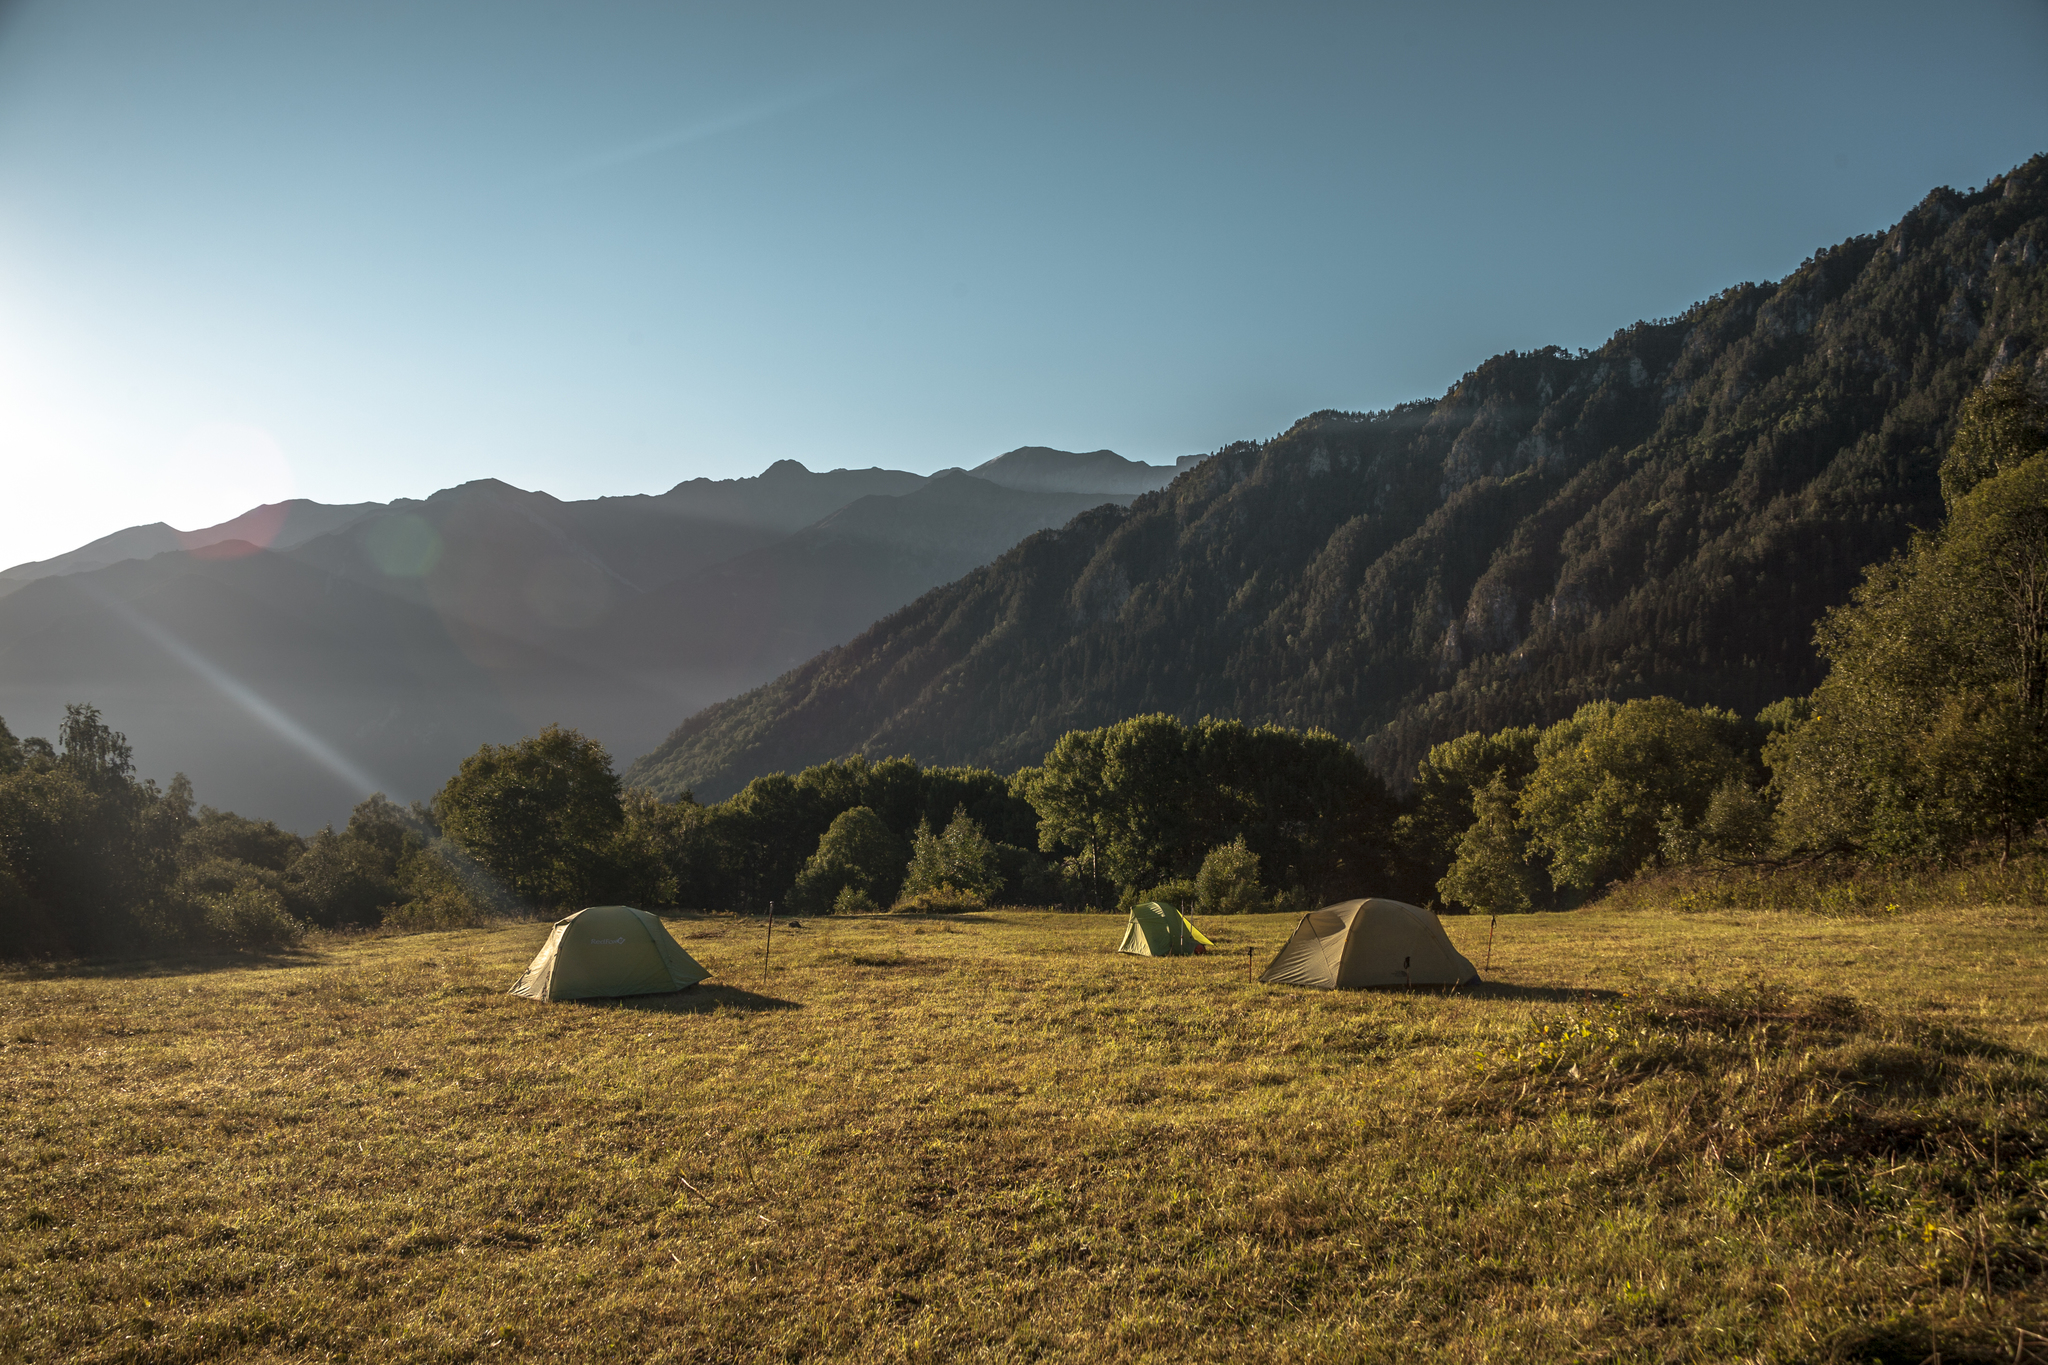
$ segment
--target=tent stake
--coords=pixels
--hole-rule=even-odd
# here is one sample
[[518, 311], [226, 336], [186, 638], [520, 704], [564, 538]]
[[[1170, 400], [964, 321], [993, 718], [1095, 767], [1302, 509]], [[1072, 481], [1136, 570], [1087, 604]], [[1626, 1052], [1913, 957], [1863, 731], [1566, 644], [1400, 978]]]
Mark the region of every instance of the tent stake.
[[1490, 918], [1489, 927], [1489, 935], [1485, 969], [1490, 972], [1490, 962], [1494, 936], [1494, 930], [1497, 923], [1498, 915], [1496, 911]]

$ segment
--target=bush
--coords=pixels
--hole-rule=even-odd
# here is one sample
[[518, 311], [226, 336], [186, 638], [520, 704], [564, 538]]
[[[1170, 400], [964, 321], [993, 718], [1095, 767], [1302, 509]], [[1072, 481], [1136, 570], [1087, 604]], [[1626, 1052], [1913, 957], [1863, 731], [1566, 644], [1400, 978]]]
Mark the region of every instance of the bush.
[[183, 867], [174, 886], [176, 894], [201, 902], [251, 886], [281, 894], [284, 879], [278, 873], [268, 868], [226, 857], [210, 856]]
[[892, 907], [892, 912], [902, 914], [938, 914], [977, 911], [987, 908], [985, 900], [974, 892], [947, 885], [916, 892], [899, 899]]
[[517, 900], [495, 882], [481, 867], [445, 840], [435, 839], [427, 846], [407, 856], [399, 866], [398, 877], [411, 899], [385, 909], [383, 922], [388, 926], [411, 931], [469, 926], [491, 916], [509, 914], [519, 907]]
[[1127, 889], [1118, 904], [1118, 912], [1127, 914], [1134, 906], [1148, 902], [1159, 902], [1187, 912], [1195, 906], [1197, 895], [1195, 882], [1179, 879], [1141, 890], [1134, 888]]
[[1269, 909], [1276, 913], [1305, 914], [1320, 907], [1322, 903], [1303, 887], [1289, 887], [1277, 892], [1272, 899]]
[[179, 862], [189, 864], [217, 858], [244, 863], [282, 873], [305, 849], [307, 841], [267, 820], [253, 819], [203, 806], [196, 822], [182, 834]]
[[281, 891], [294, 917], [324, 927], [374, 925], [385, 917], [386, 908], [406, 900], [406, 894], [390, 875], [384, 854], [374, 845], [354, 836], [337, 836], [330, 827], [321, 829], [287, 870]]
[[282, 896], [273, 889], [249, 882], [225, 893], [207, 897], [205, 922], [209, 933], [220, 942], [242, 947], [277, 947], [295, 944], [303, 938], [305, 926], [288, 912]]
[[982, 902], [1002, 889], [1003, 879], [995, 847], [986, 837], [981, 826], [959, 808], [943, 832], [935, 835], [928, 822], [920, 822], [902, 889], [906, 897], [945, 888], [954, 888]]
[[864, 890], [855, 886], [849, 885], [842, 888], [832, 904], [832, 913], [843, 915], [875, 913], [879, 908], [875, 900]]
[[1193, 905], [1204, 915], [1254, 914], [1266, 908], [1266, 900], [1259, 881], [1259, 859], [1240, 837], [1214, 849], [1206, 856], [1194, 881]]

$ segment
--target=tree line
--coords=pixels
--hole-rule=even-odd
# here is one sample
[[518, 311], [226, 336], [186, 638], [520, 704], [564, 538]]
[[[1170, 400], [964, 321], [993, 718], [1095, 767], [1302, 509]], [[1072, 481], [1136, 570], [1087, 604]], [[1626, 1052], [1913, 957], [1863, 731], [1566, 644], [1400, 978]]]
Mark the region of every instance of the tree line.
[[130, 746], [91, 705], [69, 706], [55, 742], [0, 731], [0, 938], [12, 954], [100, 953], [171, 944], [281, 944], [317, 927], [455, 925], [489, 914], [606, 902], [812, 914], [1024, 904], [1103, 909], [1163, 898], [1207, 914], [1310, 906], [1360, 893], [1494, 912], [1563, 906], [1654, 866], [1740, 864], [1818, 856], [1953, 861], [1976, 849], [2007, 859], [2048, 820], [2048, 408], [2011, 365], [1968, 397], [1940, 473], [1945, 519], [1867, 573], [1851, 601], [1824, 616], [1816, 638], [1829, 670], [1815, 691], [1748, 715], [1659, 697], [1589, 702], [1558, 723], [1472, 732], [1427, 750], [1408, 795], [1397, 799], [1354, 747], [1326, 731], [1151, 714], [1064, 734], [1037, 764], [1011, 773], [852, 757], [759, 777], [720, 803], [626, 789], [603, 745], [563, 727], [471, 755], [430, 802], [401, 807], [377, 795], [311, 838], [196, 802], [182, 774], [164, 788], [135, 777]]

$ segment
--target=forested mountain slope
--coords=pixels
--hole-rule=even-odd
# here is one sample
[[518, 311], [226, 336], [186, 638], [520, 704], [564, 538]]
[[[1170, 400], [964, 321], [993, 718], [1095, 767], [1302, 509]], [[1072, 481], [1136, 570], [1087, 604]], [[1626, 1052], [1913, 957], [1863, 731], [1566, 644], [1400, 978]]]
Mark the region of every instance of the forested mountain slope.
[[1990, 372], [2017, 363], [2048, 383], [2048, 158], [2039, 158], [1972, 194], [1938, 189], [1888, 232], [1822, 250], [1782, 282], [1734, 286], [1677, 318], [1633, 325], [1594, 352], [1503, 354], [1464, 377], [1443, 398], [1370, 414], [1318, 412], [1269, 442], [1233, 444], [1129, 509], [1092, 510], [923, 599], [765, 687], [695, 715], [628, 774], [638, 784], [719, 798], [757, 774], [856, 752], [1011, 767], [1035, 762], [1064, 731], [1152, 711], [1324, 726], [1357, 743], [1398, 784], [1430, 743], [1474, 729], [1557, 719], [1588, 698], [1660, 695], [1750, 709], [1817, 683], [1813, 623], [1875, 562], [1940, 515], [1936, 468], [1961, 398]]

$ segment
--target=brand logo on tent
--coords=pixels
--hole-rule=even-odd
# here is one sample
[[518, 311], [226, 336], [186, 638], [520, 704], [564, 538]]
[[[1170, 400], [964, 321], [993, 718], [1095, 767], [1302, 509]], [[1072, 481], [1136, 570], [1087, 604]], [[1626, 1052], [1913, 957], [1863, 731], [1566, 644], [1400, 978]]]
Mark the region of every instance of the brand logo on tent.
[[624, 936], [618, 938], [609, 940], [594, 939], [590, 942], [594, 945], [621, 945], [626, 941]]

